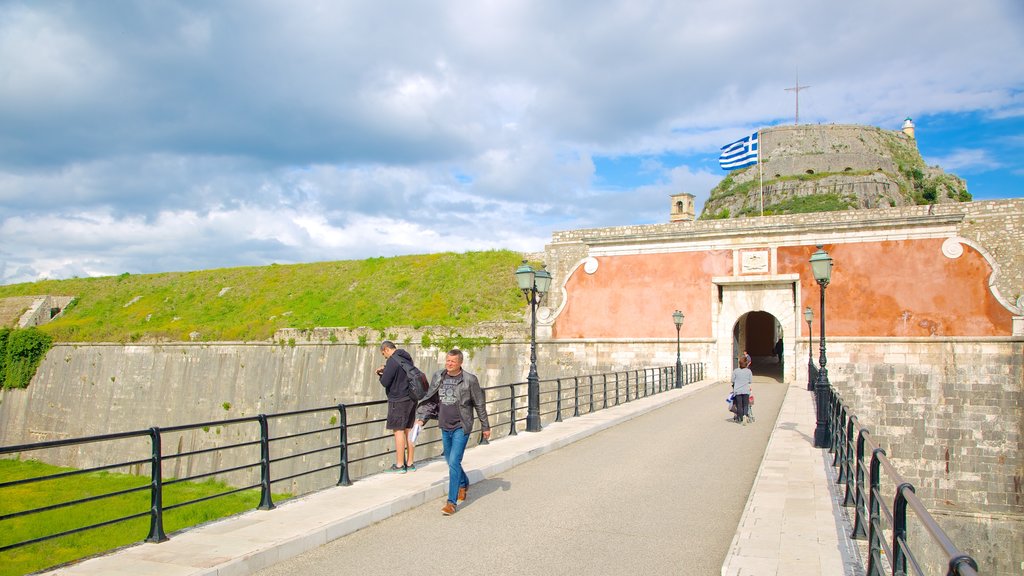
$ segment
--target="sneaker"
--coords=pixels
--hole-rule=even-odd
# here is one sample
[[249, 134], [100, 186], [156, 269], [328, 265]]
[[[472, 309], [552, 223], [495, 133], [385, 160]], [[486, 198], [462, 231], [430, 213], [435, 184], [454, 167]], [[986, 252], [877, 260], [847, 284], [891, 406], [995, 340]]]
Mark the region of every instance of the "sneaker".
[[747, 421], [745, 420], [743, 420], [741, 424], [742, 426], [746, 426], [747, 425]]
[[386, 470], [386, 472], [391, 473], [403, 474], [407, 471], [405, 467], [400, 467], [394, 464], [392, 464], [390, 468]]
[[414, 464], [407, 464], [405, 468], [406, 472], [412, 472], [416, 471], [416, 465]]
[[441, 511], [444, 516], [448, 516], [453, 515], [456, 511], [456, 506], [450, 502], [446, 502], [445, 506], [443, 507]]
[[468, 487], [464, 486], [458, 489], [457, 500], [458, 503], [461, 503], [466, 500], [467, 495], [468, 491]]

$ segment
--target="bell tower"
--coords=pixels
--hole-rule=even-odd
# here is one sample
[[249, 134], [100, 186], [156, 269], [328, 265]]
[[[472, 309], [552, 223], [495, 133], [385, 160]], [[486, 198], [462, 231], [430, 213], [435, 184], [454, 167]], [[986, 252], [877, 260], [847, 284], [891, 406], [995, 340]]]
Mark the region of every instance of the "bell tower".
[[694, 195], [687, 193], [679, 193], [670, 196], [671, 200], [670, 222], [685, 221], [693, 221], [695, 218]]

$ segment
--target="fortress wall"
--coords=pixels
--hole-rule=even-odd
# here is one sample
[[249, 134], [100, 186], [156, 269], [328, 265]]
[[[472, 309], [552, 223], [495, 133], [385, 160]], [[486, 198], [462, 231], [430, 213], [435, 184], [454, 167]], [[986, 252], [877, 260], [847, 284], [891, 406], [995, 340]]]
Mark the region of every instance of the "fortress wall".
[[[248, 343], [133, 345], [99, 344], [57, 344], [46, 356], [28, 389], [0, 390], [0, 445], [6, 446], [197, 423], [384, 399], [383, 391], [373, 370], [383, 362], [375, 343], [362, 346], [351, 343], [298, 343], [291, 345]], [[675, 339], [631, 344], [598, 342], [538, 343], [538, 368], [542, 379], [671, 365], [675, 365]], [[484, 387], [525, 381], [529, 366], [529, 342], [509, 341], [466, 352], [465, 369], [478, 375]], [[150, 442], [145, 437], [22, 455], [27, 458], [81, 468], [150, 457]], [[221, 425], [164, 435], [162, 442], [165, 456], [258, 439], [257, 424]], [[258, 460], [258, 446], [167, 461], [163, 474], [179, 478], [216, 468], [221, 469]], [[304, 417], [270, 422], [272, 436], [335, 425], [337, 413], [326, 412]], [[271, 456], [292, 454], [337, 442], [336, 434], [274, 443]], [[308, 462], [337, 463], [337, 454], [332, 452], [274, 464], [275, 479], [313, 467]], [[412, 354], [416, 364], [429, 374], [443, 366], [444, 351], [400, 344]], [[329, 474], [298, 479], [287, 486], [274, 486], [275, 491], [303, 492], [334, 483]], [[393, 441], [387, 439], [354, 449], [351, 459], [392, 449]], [[238, 487], [256, 482], [258, 470], [249, 470], [220, 478]], [[385, 417], [384, 407], [351, 410], [351, 422]], [[352, 430], [350, 440], [386, 434], [382, 423]], [[381, 469], [383, 464], [375, 459], [353, 467], [354, 478]], [[699, 361], [707, 355], [707, 343], [684, 351], [684, 361]], [[507, 397], [506, 390], [490, 391], [488, 399]], [[148, 475], [148, 467], [140, 464], [129, 471]], [[520, 418], [525, 418], [525, 400], [519, 400]], [[555, 400], [551, 394], [541, 401]]]
[[806, 174], [809, 169], [813, 173], [840, 173], [848, 171], [860, 172], [867, 171], [893, 173], [897, 173], [897, 167], [890, 159], [878, 156], [859, 154], [839, 154], [790, 156], [767, 160], [762, 167], [766, 179], [778, 175]]
[[874, 225], [889, 220], [938, 218], [963, 216], [956, 226], [960, 236], [975, 243], [990, 256], [996, 268], [993, 285], [1003, 298], [1012, 304], [1024, 291], [1024, 252], [1020, 248], [1024, 243], [1024, 197], [1004, 200], [884, 208], [715, 220], [687, 221], [553, 232], [551, 243], [546, 246], [545, 261], [554, 277], [553, 293], [548, 296], [548, 305], [556, 309], [563, 297], [556, 290], [576, 265], [589, 254], [591, 246], [599, 244], [616, 244], [644, 246], [668, 242], [723, 242], [722, 238], [761, 236], [776, 234], [805, 234], [808, 244], [813, 244], [817, 233], [822, 230]]
[[[1024, 494], [1021, 487], [1024, 470], [1024, 342], [1020, 339], [838, 339], [827, 339], [829, 380], [862, 424], [874, 436], [938, 522], [957, 545], [977, 559], [985, 574], [1016, 574], [1024, 559]], [[911, 522], [911, 541], [921, 543], [929, 541], [920, 528]], [[818, 342], [812, 342], [816, 361]], [[893, 486], [886, 485], [886, 494], [892, 494]], [[800, 345], [806, 355], [806, 341]]]

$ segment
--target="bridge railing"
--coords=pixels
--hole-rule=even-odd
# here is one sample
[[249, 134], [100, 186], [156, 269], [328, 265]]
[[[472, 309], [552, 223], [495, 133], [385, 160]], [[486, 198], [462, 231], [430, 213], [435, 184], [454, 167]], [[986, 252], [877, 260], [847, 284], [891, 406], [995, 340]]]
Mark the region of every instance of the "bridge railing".
[[[243, 491], [259, 491], [258, 509], [274, 509], [273, 489], [309, 477], [306, 493], [336, 485], [350, 485], [353, 479], [381, 471], [394, 451], [392, 433], [385, 430], [387, 400], [379, 400], [197, 423], [10, 446], [0, 446], [0, 459], [47, 460], [46, 453], [66, 459], [70, 450], [81, 458], [82, 452], [112, 452], [118, 455], [95, 465], [31, 477], [11, 479], [0, 478], [0, 497], [30, 485], [112, 471], [120, 471], [140, 477], [137, 486], [70, 500], [55, 492], [47, 504], [10, 511], [10, 506], [0, 509], [0, 553], [138, 519], [149, 518], [147, 542], [166, 541], [165, 513]], [[541, 421], [549, 423], [618, 405], [703, 379], [704, 364], [686, 364], [680, 373], [672, 366], [541, 380]], [[149, 506], [123, 516], [109, 517], [84, 525], [49, 530], [14, 541], [6, 527], [35, 515], [45, 520], [34, 524], [50, 527], [49, 518], [77, 506], [98, 504], [140, 493], [149, 493]], [[527, 381], [484, 387], [493, 438], [517, 434], [527, 417]], [[222, 492], [190, 499], [178, 496], [173, 504], [166, 501], [168, 490], [187, 482], [232, 479]], [[435, 457], [441, 453], [440, 433], [433, 422], [416, 442], [418, 459]], [[480, 435], [476, 443], [487, 443]]]
[[[855, 508], [851, 538], [868, 541], [868, 557], [867, 576], [896, 575], [935, 573], [937, 566], [930, 570], [922, 565], [928, 562], [915, 552], [926, 546], [938, 551], [936, 562], [940, 563], [948, 576], [977, 576], [978, 566], [974, 559], [960, 550], [942, 529], [917, 495], [914, 486], [903, 478], [867, 428], [863, 427], [835, 391], [830, 388], [829, 395], [830, 452], [834, 454], [833, 465], [838, 468], [837, 481], [845, 489], [842, 506]], [[917, 533], [927, 535], [929, 539], [912, 548], [908, 534], [911, 520], [916, 522]], [[887, 501], [885, 493], [892, 494]]]

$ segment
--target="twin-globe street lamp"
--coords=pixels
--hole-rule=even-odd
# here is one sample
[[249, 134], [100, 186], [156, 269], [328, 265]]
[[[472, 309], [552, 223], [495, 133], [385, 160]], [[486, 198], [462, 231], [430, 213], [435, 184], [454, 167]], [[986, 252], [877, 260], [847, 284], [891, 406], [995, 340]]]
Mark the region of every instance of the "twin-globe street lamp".
[[684, 319], [684, 314], [679, 310], [675, 310], [672, 315], [677, 331], [677, 350], [676, 373], [676, 377], [675, 388], [682, 388], [682, 383], [681, 379], [682, 373], [682, 368], [680, 346], [680, 335], [681, 329]]
[[809, 360], [808, 367], [808, 378], [807, 391], [814, 391], [814, 369], [812, 353], [812, 333], [813, 311], [811, 307], [805, 307], [804, 314], [804, 318], [808, 325], [808, 356]]
[[828, 404], [827, 393], [830, 385], [827, 374], [827, 368], [825, 326], [825, 290], [830, 281], [833, 259], [823, 249], [823, 245], [817, 245], [818, 250], [810, 257], [809, 261], [813, 275], [820, 288], [820, 350], [818, 378], [815, 385], [816, 405], [816, 426], [814, 434], [814, 448], [824, 448], [828, 446], [829, 432], [829, 424], [827, 416]]
[[552, 277], [550, 273], [545, 270], [543, 265], [538, 269], [533, 269], [524, 258], [522, 264], [516, 269], [515, 274], [518, 285], [530, 304], [531, 312], [531, 348], [530, 367], [528, 377], [528, 405], [526, 425], [526, 430], [530, 432], [536, 432], [541, 430], [539, 403], [539, 379], [536, 363], [536, 312], [539, 296], [547, 292], [550, 287]]

